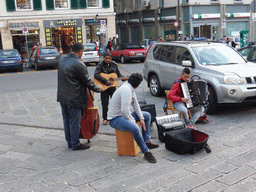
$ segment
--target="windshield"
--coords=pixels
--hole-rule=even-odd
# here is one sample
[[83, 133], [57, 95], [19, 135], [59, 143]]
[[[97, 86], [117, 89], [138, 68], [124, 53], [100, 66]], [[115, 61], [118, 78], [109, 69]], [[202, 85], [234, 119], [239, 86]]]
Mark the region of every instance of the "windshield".
[[149, 41], [149, 45], [153, 44], [154, 43], [158, 41], [153, 40], [151, 41]]
[[127, 44], [125, 48], [128, 49], [143, 49], [143, 47], [142, 47], [138, 44], [129, 44], [128, 46]]
[[18, 57], [19, 55], [18, 51], [16, 50], [7, 50], [3, 51], [0, 51], [0, 57], [3, 58]]
[[40, 49], [40, 54], [44, 55], [45, 54], [58, 54], [58, 53], [57, 49]]
[[84, 51], [96, 51], [96, 49], [95, 45], [84, 45]]
[[243, 57], [238, 54], [235, 50], [228, 46], [207, 46], [203, 47], [193, 47], [192, 49], [197, 58], [199, 62], [200, 63], [204, 65], [221, 65], [230, 64], [243, 63], [247, 62], [243, 59]]

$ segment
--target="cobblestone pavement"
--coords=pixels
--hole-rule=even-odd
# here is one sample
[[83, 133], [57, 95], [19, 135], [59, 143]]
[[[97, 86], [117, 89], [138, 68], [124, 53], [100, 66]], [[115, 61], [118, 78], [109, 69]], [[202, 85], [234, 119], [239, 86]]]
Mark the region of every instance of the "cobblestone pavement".
[[[99, 133], [91, 141], [89, 150], [81, 151], [73, 151], [67, 148], [64, 136], [60, 107], [56, 100], [56, 89], [45, 88], [41, 90], [8, 93], [0, 95], [0, 191], [66, 191], [71, 192], [82, 191], [112, 191], [127, 191], [131, 192], [150, 191], [191, 191], [195, 192], [216, 191], [234, 192], [239, 191], [256, 191], [256, 129], [253, 121], [246, 121], [242, 124], [234, 122], [232, 126], [226, 127], [221, 123], [214, 121], [207, 123], [196, 124], [197, 129], [204, 131], [210, 135], [208, 143], [212, 149], [212, 153], [200, 152], [194, 155], [178, 155], [165, 149], [165, 145], [157, 139], [156, 126], [152, 127], [152, 142], [160, 145], [159, 149], [153, 149], [152, 151], [157, 160], [157, 164], [151, 164], [146, 161], [141, 153], [135, 157], [121, 156], [117, 155], [116, 141], [113, 128], [101, 125]], [[163, 115], [162, 106], [164, 98], [149, 98], [149, 103], [156, 103], [158, 115]], [[99, 106], [99, 97], [97, 93], [96, 98]], [[88, 142], [82, 138], [82, 143]]]

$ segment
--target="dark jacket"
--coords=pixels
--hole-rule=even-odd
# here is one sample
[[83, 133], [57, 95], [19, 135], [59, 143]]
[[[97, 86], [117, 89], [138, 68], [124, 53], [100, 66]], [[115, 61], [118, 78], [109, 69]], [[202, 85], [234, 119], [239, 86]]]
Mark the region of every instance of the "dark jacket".
[[116, 73], [118, 77], [123, 77], [123, 76], [120, 72], [117, 65], [112, 61], [108, 64], [104, 61], [101, 62], [101, 63], [97, 65], [96, 70], [95, 68], [94, 78], [100, 81], [101, 83], [105, 84], [109, 81], [108, 80], [100, 75], [100, 73], [110, 74], [111, 73]]
[[[236, 46], [236, 45], [234, 41], [231, 41], [231, 45], [234, 49]], [[228, 44], [230, 42], [227, 41], [226, 43]]]
[[95, 92], [99, 92], [101, 91], [99, 87], [94, 84], [94, 83], [89, 77], [86, 65], [82, 62], [78, 56], [73, 53], [69, 53], [68, 55], [60, 58], [60, 60], [58, 70], [58, 84], [57, 97], [57, 101], [61, 103], [72, 107], [85, 108], [87, 107], [87, 88]]

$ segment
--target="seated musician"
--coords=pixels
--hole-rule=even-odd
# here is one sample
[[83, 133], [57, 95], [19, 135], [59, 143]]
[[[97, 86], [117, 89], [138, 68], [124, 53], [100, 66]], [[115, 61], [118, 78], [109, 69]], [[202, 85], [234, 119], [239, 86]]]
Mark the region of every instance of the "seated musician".
[[[97, 65], [96, 70], [95, 68], [94, 78], [101, 82], [101, 83], [105, 85], [109, 85], [110, 83], [111, 82], [100, 74], [101, 73], [109, 74], [113, 73], [116, 73], [118, 77], [123, 77], [123, 76], [120, 72], [117, 65], [112, 61], [112, 57], [110, 53], [105, 53], [103, 59], [104, 59], [101, 63]], [[108, 110], [109, 98], [112, 97], [112, 96], [116, 89], [116, 87], [109, 87], [109, 88], [102, 92], [101, 93], [102, 114], [103, 120], [103, 125], [107, 125], [108, 121], [107, 120], [107, 114]], [[127, 78], [123, 78], [123, 80], [127, 80]]]
[[190, 100], [188, 98], [184, 98], [181, 88], [180, 84], [184, 82], [188, 82], [190, 79], [190, 69], [188, 68], [184, 68], [182, 71], [181, 75], [174, 83], [167, 97], [167, 99], [171, 100], [173, 104], [174, 107], [181, 112], [181, 113], [186, 125], [186, 128], [190, 128], [195, 129], [195, 128], [194, 124], [203, 113], [205, 109], [204, 107], [199, 105], [200, 106], [195, 107], [195, 111], [196, 111], [193, 116], [192, 119], [189, 119], [188, 110], [185, 104], [186, 103]]
[[[148, 149], [158, 148], [160, 145], [152, 144], [149, 140], [149, 129], [151, 118], [151, 114], [145, 111], [141, 111], [135, 92], [135, 90], [139, 85], [143, 79], [142, 75], [138, 73], [133, 73], [129, 78], [127, 82], [117, 89], [113, 95], [109, 105], [109, 109], [107, 118], [110, 126], [116, 129], [123, 131], [128, 131], [132, 133], [135, 140], [143, 153], [146, 160], [151, 163], [156, 163], [156, 160], [152, 154]], [[142, 127], [142, 135], [136, 122], [139, 121]], [[133, 107], [134, 112], [130, 111]]]

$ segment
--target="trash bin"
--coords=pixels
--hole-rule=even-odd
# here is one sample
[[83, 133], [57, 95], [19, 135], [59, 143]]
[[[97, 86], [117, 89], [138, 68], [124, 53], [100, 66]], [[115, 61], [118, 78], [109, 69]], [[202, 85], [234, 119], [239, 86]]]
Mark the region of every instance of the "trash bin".
[[240, 47], [242, 48], [243, 47], [247, 47], [249, 44], [249, 30], [244, 30], [240, 31], [240, 44], [241, 42]]

